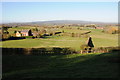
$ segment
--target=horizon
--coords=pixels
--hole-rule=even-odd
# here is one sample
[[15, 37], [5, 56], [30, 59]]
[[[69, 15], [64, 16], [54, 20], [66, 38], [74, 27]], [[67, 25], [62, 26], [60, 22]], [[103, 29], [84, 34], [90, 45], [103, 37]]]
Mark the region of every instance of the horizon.
[[3, 15], [2, 16], [2, 20], [0, 20], [0, 23], [21, 23], [42, 21], [46, 21], [63, 20], [74, 20], [89, 21], [96, 22], [113, 23], [118, 23], [118, 6], [117, 2], [3, 2], [2, 5], [2, 11]]
[[[79, 21], [88, 22], [92, 22], [95, 23], [93, 22], [98, 23], [106, 23], [117, 24], [117, 22], [107, 22], [95, 21], [91, 21], [79, 20], [45, 20], [47, 21], [43, 20], [45, 21], [32, 21], [35, 22], [43, 22], [56, 21]], [[21, 23], [33, 23], [29, 21], [30, 22], [10, 22], [0, 23], [1, 24], [8, 24]]]

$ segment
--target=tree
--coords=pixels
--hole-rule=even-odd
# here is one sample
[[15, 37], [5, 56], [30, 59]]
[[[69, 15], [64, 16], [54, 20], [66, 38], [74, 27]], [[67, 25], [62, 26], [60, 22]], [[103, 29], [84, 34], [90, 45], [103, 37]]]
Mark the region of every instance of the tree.
[[75, 37], [75, 33], [72, 33], [72, 37]]
[[14, 33], [16, 34], [17, 32], [15, 29]]
[[88, 52], [89, 54], [94, 46], [93, 41], [92, 43], [92, 39], [93, 38], [89, 37], [88, 42], [87, 44], [89, 48], [88, 47]]
[[2, 30], [3, 35], [5, 32], [5, 34], [9, 34], [8, 29], [8, 27], [4, 27], [3, 25]]
[[94, 45], [92, 41], [92, 39], [93, 38], [89, 37], [87, 45], [92, 48], [94, 47]]
[[38, 32], [39, 31], [38, 28], [34, 28], [32, 29], [33, 33], [34, 31]]
[[96, 28], [96, 25], [95, 24], [92, 24], [88, 25], [84, 25], [87, 27]]
[[111, 34], [117, 34], [119, 32], [118, 29], [119, 31], [118, 27], [110, 26], [107, 27], [106, 26], [102, 32], [105, 32]]
[[36, 29], [34, 30], [38, 32], [39, 31], [38, 28], [34, 28]]

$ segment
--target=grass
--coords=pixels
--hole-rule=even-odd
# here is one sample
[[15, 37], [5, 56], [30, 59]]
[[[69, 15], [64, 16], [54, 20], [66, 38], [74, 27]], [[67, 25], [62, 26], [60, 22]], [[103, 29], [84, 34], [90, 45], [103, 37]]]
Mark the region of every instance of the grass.
[[16, 31], [20, 31], [24, 29], [31, 29], [36, 27], [25, 26], [21, 26], [23, 27], [19, 27], [15, 28], [17, 27], [9, 28], [8, 29], [9, 34], [13, 34], [15, 30]]
[[[2, 46], [0, 47], [9, 47], [7, 48], [11, 47], [24, 48], [34, 48], [38, 47], [36, 48], [41, 47], [56, 47], [54, 46], [61, 47], [70, 47], [77, 50], [80, 50], [80, 45], [84, 44], [85, 42], [86, 44], [87, 38], [69, 37], [71, 36], [59, 36], [55, 35], [57, 36], [53, 36], [43, 39], [30, 39], [16, 40], [12, 40], [0, 42], [1, 44], [2, 42]], [[90, 33], [90, 35], [92, 38], [93, 42], [96, 48], [97, 47], [103, 47], [114, 46], [118, 46], [118, 35], [114, 34], [112, 34], [102, 33], [101, 30], [95, 29], [89, 29], [93, 32]], [[74, 30], [73, 31], [74, 33]]]
[[[120, 58], [120, 55], [118, 55], [118, 52], [113, 52], [111, 53], [99, 53], [79, 54], [59, 55], [3, 55], [2, 57], [3, 71], [2, 76], [3, 74], [3, 79], [8, 78], [14, 78], [22, 80], [23, 79], [29, 78], [33, 79], [38, 78], [117, 78], [119, 77], [118, 72], [118, 64], [120, 63], [113, 60], [116, 59]], [[77, 50], [80, 50], [80, 45], [86, 43], [87, 39], [88, 38], [82, 38], [66, 36], [59, 36], [55, 35], [57, 36], [52, 36], [41, 39], [31, 39], [15, 40], [11, 40], [0, 42], [0, 45], [2, 42], [2, 45], [0, 47], [4, 47], [11, 48], [11, 47], [16, 48], [14, 47], [21, 48], [30, 48], [49, 47], [56, 47], [54, 46], [61, 47], [70, 47]], [[95, 29], [88, 29], [92, 31], [90, 34], [94, 43], [95, 47], [99, 47], [118, 46], [118, 35], [112, 34], [102, 33], [101, 30]], [[74, 32], [76, 31], [77, 33], [81, 31], [75, 30], [68, 30], [66, 29], [67, 32]]]
[[120, 57], [117, 52], [113, 52], [115, 53], [107, 53], [85, 54], [79, 54], [61, 55], [54, 55], [50, 56], [46, 55], [3, 55], [3, 79], [6, 78], [14, 78], [22, 80], [23, 79], [29, 78], [33, 79], [38, 78], [117, 78], [119, 77], [118, 72], [118, 65], [119, 63], [114, 62], [110, 62], [111, 59], [115, 58]]
[[64, 32], [73, 33], [83, 33], [89, 31], [88, 29], [86, 30], [80, 30], [75, 27], [70, 28], [72, 29], [59, 29], [62, 31], [64, 30]]
[[2, 42], [2, 47], [14, 47], [21, 48], [19, 47], [27, 48], [31, 47], [29, 48], [33, 47], [35, 48], [42, 47], [52, 47], [56, 46], [63, 47], [71, 47], [77, 49], [79, 49], [80, 43], [81, 45], [83, 41], [84, 42], [85, 39], [73, 38], [73, 39], [70, 37], [58, 37], [57, 36], [53, 37], [44, 39], [31, 39], [17, 40], [6, 41]]

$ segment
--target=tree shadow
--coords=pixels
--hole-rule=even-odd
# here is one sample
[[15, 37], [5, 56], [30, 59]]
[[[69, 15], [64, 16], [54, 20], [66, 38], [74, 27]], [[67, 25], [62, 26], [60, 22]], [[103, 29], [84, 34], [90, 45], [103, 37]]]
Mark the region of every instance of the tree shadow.
[[1, 41], [13, 40], [18, 40], [25, 39], [25, 37], [11, 37], [7, 39], [2, 39]]
[[[120, 55], [117, 53], [111, 52], [113, 53], [109, 53], [93, 54], [83, 55], [75, 54], [79, 56], [71, 55], [46, 55], [31, 55], [27, 56], [27, 55], [18, 56], [14, 55], [16, 56], [6, 57], [9, 59], [4, 58], [5, 55], [3, 55], [3, 67], [4, 65], [3, 72], [7, 67], [8, 69], [8, 74], [9, 72], [9, 71], [14, 73], [2, 77], [4, 78], [2, 79], [10, 78], [10, 79], [14, 78], [18, 79], [18, 78], [22, 80], [23, 79], [30, 79], [53, 78], [115, 78], [113, 79], [119, 78], [118, 66], [120, 63], [118, 62], [110, 62], [109, 60], [113, 59], [114, 58], [119, 57], [120, 59]], [[14, 61], [14, 63], [15, 64], [11, 64], [9, 63], [13, 63], [12, 61]], [[14, 65], [12, 66], [8, 67], [9, 65]], [[5, 74], [7, 73], [2, 73]], [[11, 59], [15, 59], [13, 60]]]

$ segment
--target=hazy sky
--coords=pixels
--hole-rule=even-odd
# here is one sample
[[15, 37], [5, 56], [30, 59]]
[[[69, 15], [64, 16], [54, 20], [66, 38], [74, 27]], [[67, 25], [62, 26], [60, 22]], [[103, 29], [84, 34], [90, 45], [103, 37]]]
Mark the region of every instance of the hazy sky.
[[2, 5], [2, 20], [0, 20], [0, 22], [25, 22], [40, 21], [57, 20], [79, 20], [92, 21], [109, 22], [118, 22], [118, 3], [116, 2], [3, 2]]

